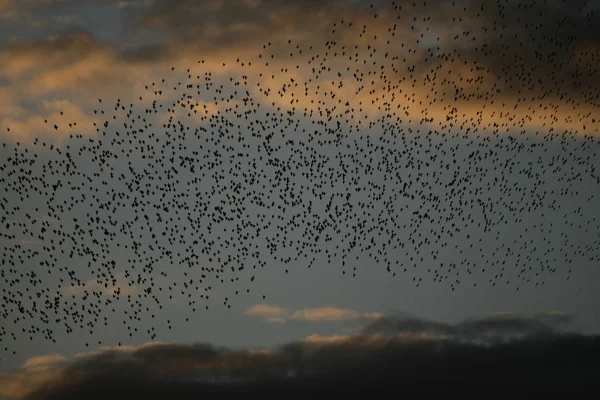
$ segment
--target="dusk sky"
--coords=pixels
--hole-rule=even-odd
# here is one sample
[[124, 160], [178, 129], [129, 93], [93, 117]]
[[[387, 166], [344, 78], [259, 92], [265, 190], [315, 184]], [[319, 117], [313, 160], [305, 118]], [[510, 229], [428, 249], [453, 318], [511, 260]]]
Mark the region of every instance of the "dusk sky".
[[168, 382], [161, 390], [170, 393], [204, 382], [324, 375], [365, 359], [379, 370], [440, 372], [476, 365], [489, 369], [500, 354], [512, 354], [492, 368], [542, 367], [541, 348], [551, 363], [578, 363], [585, 372], [599, 357], [600, 305], [600, 135], [600, 1], [430, 0], [426, 1], [298, 0], [0, 0], [0, 399], [75, 398], [101, 382], [114, 388]]

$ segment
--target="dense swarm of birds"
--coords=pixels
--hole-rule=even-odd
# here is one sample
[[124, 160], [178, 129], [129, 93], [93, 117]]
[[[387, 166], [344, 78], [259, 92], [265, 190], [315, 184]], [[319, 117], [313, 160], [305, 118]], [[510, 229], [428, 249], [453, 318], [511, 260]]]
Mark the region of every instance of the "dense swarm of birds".
[[[504, 101], [494, 81], [510, 81], [522, 90], [523, 101], [545, 90], [535, 101], [545, 106], [543, 97], [562, 84], [567, 63], [558, 63], [575, 39], [561, 36], [559, 20], [555, 37], [543, 37], [544, 14], [526, 22], [530, 37], [519, 36], [505, 54], [487, 54], [487, 43], [478, 43], [477, 31], [463, 31], [459, 8], [452, 22], [457, 30], [455, 39], [504, 64], [505, 76], [488, 77], [486, 67], [472, 63], [457, 50], [447, 54], [430, 33], [426, 2], [371, 6], [368, 15], [378, 35], [370, 34], [371, 26], [341, 19], [332, 24], [331, 38], [304, 48], [292, 39], [266, 44], [252, 60], [237, 59], [237, 70], [249, 72], [226, 78], [205, 69], [204, 60], [186, 71], [174, 66], [162, 80], [148, 83], [139, 103], [99, 98], [94, 112], [96, 136], [78, 134], [78, 125], [64, 112], [44, 122], [57, 131], [69, 131], [69, 139], [59, 145], [36, 138], [31, 145], [10, 140], [0, 144], [1, 307], [0, 341], [5, 352], [18, 334], [55, 341], [55, 329], [94, 331], [98, 324], [107, 324], [119, 301], [127, 301], [122, 319], [132, 337], [140, 320], [158, 318], [164, 303], [179, 297], [189, 309], [180, 311], [187, 321], [208, 306], [217, 286], [222, 285], [223, 305], [230, 309], [235, 295], [248, 294], [264, 267], [282, 278], [304, 268], [337, 268], [341, 277], [359, 279], [375, 267], [420, 286], [431, 281], [458, 289], [464, 276], [475, 275], [472, 284], [539, 286], [560, 269], [562, 279], [570, 279], [571, 268], [581, 260], [600, 261], [598, 220], [587, 218], [600, 177], [594, 166], [600, 148], [597, 135], [559, 129], [559, 117], [543, 119], [538, 130], [529, 129], [536, 110], [526, 109], [527, 120], [516, 118], [508, 108], [501, 123], [462, 119], [454, 103], [492, 104]], [[535, 57], [552, 67], [541, 89], [528, 70], [520, 70], [520, 57]], [[600, 54], [597, 50], [583, 59], [579, 78], [582, 83], [594, 73]], [[481, 28], [504, 35], [501, 1], [490, 5], [498, 15], [494, 25]], [[583, 87], [587, 106], [597, 109], [598, 87]], [[427, 114], [429, 105], [446, 103], [444, 119]], [[429, 104], [416, 105], [414, 94], [400, 86], [428, 93]], [[352, 47], [337, 42], [357, 35]], [[285, 56], [290, 70], [276, 65]], [[396, 34], [402, 27], [415, 35]], [[23, 325], [22, 333], [9, 328]], [[146, 332], [155, 339], [153, 327]]]

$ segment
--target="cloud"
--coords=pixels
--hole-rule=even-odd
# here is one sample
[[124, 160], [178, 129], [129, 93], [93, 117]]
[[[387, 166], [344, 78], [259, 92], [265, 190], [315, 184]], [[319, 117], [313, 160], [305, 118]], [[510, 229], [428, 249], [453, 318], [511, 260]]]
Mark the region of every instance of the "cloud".
[[363, 314], [363, 317], [368, 320], [374, 320], [385, 317], [385, 314], [376, 312], [370, 312], [372, 313], [367, 313]]
[[30, 371], [37, 370], [43, 370], [51, 368], [57, 365], [62, 364], [68, 360], [63, 356], [56, 353], [34, 357], [29, 359], [22, 365], [23, 369]]
[[302, 340], [308, 343], [325, 344], [340, 343], [344, 343], [348, 342], [352, 337], [348, 335], [321, 335], [315, 334], [307, 337]]
[[[600, 15], [588, 7], [578, 7], [556, 0], [533, 5], [525, 12], [519, 2], [509, 2], [501, 7], [492, 2], [481, 9], [464, 2], [429, 1], [426, 8], [405, 0], [395, 1], [398, 10], [388, 2], [375, 2], [372, 11], [367, 3], [347, 0], [324, 1], [308, 0], [275, 1], [265, 0], [203, 1], [177, 0], [136, 1], [89, 0], [89, 4], [111, 4], [124, 13], [123, 35], [111, 41], [103, 41], [81, 28], [73, 27], [53, 37], [30, 41], [17, 41], [0, 49], [0, 79], [9, 79], [9, 89], [0, 97], [19, 113], [0, 108], [0, 124], [14, 127], [13, 132], [33, 132], [40, 127], [30, 122], [39, 109], [26, 112], [15, 105], [44, 96], [55, 96], [84, 106], [86, 100], [100, 94], [121, 97], [126, 93], [138, 93], [139, 86], [159, 76], [172, 65], [188, 69], [204, 58], [202, 67], [224, 78], [248, 76], [248, 90], [254, 98], [287, 110], [292, 108], [313, 110], [315, 119], [325, 108], [364, 125], [386, 115], [415, 123], [421, 121], [439, 130], [461, 127], [498, 132], [527, 129], [593, 133], [600, 125], [600, 120], [594, 122], [598, 107], [598, 74], [594, 67], [600, 50]], [[58, 0], [19, 2], [19, 8], [30, 10], [55, 4]], [[0, 14], [14, 13], [17, 2], [2, 0], [0, 4]], [[324, 52], [328, 52], [326, 64], [331, 70], [321, 70], [318, 79], [310, 69], [320, 70]], [[290, 87], [281, 95], [274, 94], [293, 78], [298, 87]], [[536, 25], [532, 22], [541, 14], [544, 20]], [[343, 20], [353, 22], [353, 28], [338, 22]], [[266, 98], [263, 89], [272, 88], [272, 94]], [[245, 61], [245, 67], [235, 61], [238, 57]], [[327, 81], [334, 81], [335, 85], [325, 88]], [[373, 18], [375, 11], [379, 16], [376, 24]], [[389, 46], [382, 38], [391, 38]], [[361, 35], [364, 24], [368, 31]], [[341, 98], [350, 104], [344, 107]], [[332, 23], [338, 23], [334, 33]]]
[[133, 283], [132, 285], [118, 284], [119, 282], [128, 282], [123, 273], [117, 273], [115, 276], [115, 281], [117, 284], [112, 284], [108, 281], [102, 283], [95, 279], [91, 279], [81, 285], [66, 285], [61, 288], [62, 292], [69, 295], [76, 295], [95, 292], [110, 296], [114, 295], [117, 296], [123, 295], [125, 296], [133, 294], [137, 292], [137, 287]]
[[122, 9], [122, 8], [135, 7], [144, 7], [150, 5], [152, 2], [152, 0], [117, 0], [115, 7]]
[[[11, 128], [12, 134], [19, 138], [37, 136], [63, 138], [71, 133], [93, 135], [96, 131], [92, 124], [95, 122], [90, 105], [100, 97], [113, 93], [124, 87], [136, 88], [136, 81], [144, 78], [144, 69], [127, 68], [118, 59], [112, 48], [100, 42], [91, 33], [81, 30], [76, 30], [56, 37], [35, 41], [21, 41], [12, 43], [0, 49], [0, 78], [9, 81], [8, 85], [0, 88], [2, 96], [0, 112], [0, 124]], [[58, 118], [58, 111], [63, 111], [66, 117]], [[71, 122], [77, 123], [77, 129], [69, 128]], [[54, 124], [58, 124], [58, 131], [53, 128]]]
[[246, 315], [256, 316], [260, 316], [268, 318], [274, 318], [284, 316], [287, 312], [287, 310], [278, 306], [262, 304], [259, 304], [252, 307], [245, 312]]
[[366, 334], [399, 335], [408, 333], [415, 334], [432, 335], [438, 337], [450, 338], [459, 341], [488, 343], [510, 339], [520, 338], [531, 335], [545, 335], [565, 330], [571, 322], [571, 317], [564, 313], [553, 311], [554, 312], [540, 314], [530, 317], [512, 313], [499, 313], [490, 316], [467, 319], [456, 324], [442, 322], [430, 321], [412, 317], [405, 317], [383, 316], [369, 323], [362, 332]]
[[316, 322], [317, 321], [342, 321], [350, 319], [356, 319], [360, 317], [360, 314], [353, 310], [330, 307], [325, 307], [321, 308], [304, 309], [294, 312], [290, 317], [291, 320], [300, 320]]
[[14, 15], [14, 11], [13, 7], [12, 0], [0, 0], [0, 19], [7, 19], [13, 16]]
[[[557, 384], [573, 389], [583, 383], [591, 384], [600, 377], [597, 362], [600, 352], [600, 337], [558, 331], [548, 324], [545, 329], [531, 329], [532, 319], [544, 324], [538, 317], [505, 316], [469, 319], [470, 323], [450, 324], [413, 320], [409, 324], [417, 328], [411, 331], [404, 325], [393, 334], [366, 334], [323, 336], [315, 335], [271, 349], [230, 349], [203, 343], [189, 344], [163, 342], [123, 347], [105, 347], [97, 351], [78, 355], [69, 361], [57, 354], [33, 358], [25, 362], [20, 369], [11, 373], [0, 374], [0, 395], [13, 399], [37, 399], [108, 398], [125, 392], [143, 398], [182, 398], [218, 390], [222, 394], [246, 393], [259, 394], [266, 390], [309, 394], [331, 389], [356, 391], [370, 387], [422, 390], [421, 395], [442, 393], [450, 387], [457, 390], [471, 387], [473, 394], [482, 395], [480, 391], [493, 383], [493, 391], [523, 389], [526, 384], [539, 391]], [[478, 340], [493, 330], [499, 338], [515, 326], [521, 326], [527, 334], [521, 337], [485, 344]], [[460, 332], [473, 324], [471, 340], [464, 341], [452, 336], [452, 332]], [[439, 336], [443, 326], [447, 327], [448, 336]], [[431, 328], [427, 335], [422, 327]]]
[[[245, 58], [250, 50], [275, 37], [274, 33], [291, 38], [304, 49], [310, 45], [320, 45], [321, 38], [329, 37], [336, 42], [336, 47], [329, 46], [330, 52], [361, 46], [359, 59], [366, 57], [386, 66], [385, 75], [370, 82], [375, 91], [363, 91], [356, 99], [371, 118], [386, 115], [391, 100], [382, 98], [387, 86], [394, 85], [398, 94], [394, 102], [402, 101], [407, 119], [432, 121], [435, 127], [463, 126], [484, 127], [490, 130], [512, 128], [591, 130], [594, 124], [589, 114], [598, 107], [590, 90], [598, 78], [593, 66], [597, 57], [599, 16], [584, 7], [577, 9], [559, 1], [550, 1], [551, 6], [536, 4], [525, 12], [519, 2], [509, 2], [501, 8], [494, 4], [479, 8], [464, 2], [434, 1], [427, 2], [427, 7], [414, 7], [411, 0], [394, 2], [401, 10], [397, 11], [387, 2], [376, 3], [374, 10], [369, 11], [366, 4], [352, 1], [311, 2], [303, 1], [276, 2], [268, 1], [196, 2], [188, 0], [177, 0], [177, 7], [172, 7], [172, 1], [159, 0], [137, 20], [136, 27], [153, 28], [171, 32], [180, 43], [189, 42], [195, 47], [199, 36], [208, 39], [202, 50], [212, 58], [231, 50]], [[395, 30], [397, 39], [407, 45], [393, 48], [392, 55], [402, 58], [394, 62], [365, 49], [367, 45], [376, 45], [373, 36], [388, 38], [391, 25]], [[311, 53], [295, 54], [293, 60], [287, 58], [283, 44], [273, 39], [273, 47], [266, 51], [276, 54], [271, 63], [294, 71], [294, 64], [306, 65]], [[362, 85], [346, 73], [345, 68], [333, 68], [344, 73], [343, 87], [335, 90], [339, 98], [352, 99], [347, 89], [355, 89]], [[355, 30], [339, 26], [335, 35], [331, 32], [332, 24], [342, 19], [354, 22], [355, 26], [368, 26], [368, 34], [361, 35]], [[568, 37], [572, 47], [564, 48], [560, 40], [550, 40], [556, 33], [556, 26], [560, 26], [564, 37]], [[355, 62], [337, 60], [330, 55], [327, 64], [356, 68]], [[521, 17], [537, 18], [541, 14], [545, 20], [531, 32], [532, 21], [523, 22]], [[377, 68], [361, 65], [364, 74], [377, 72]], [[276, 99], [283, 105], [291, 101], [289, 95]], [[377, 24], [373, 24], [372, 15], [375, 11], [379, 15]], [[305, 83], [311, 76], [302, 70], [305, 79], [296, 82]], [[166, 54], [166, 49], [158, 51], [156, 47], [153, 55]], [[447, 15], [460, 16], [460, 20], [447, 18]], [[582, 70], [590, 72], [584, 79]], [[377, 49], [387, 48], [382, 42]], [[501, 20], [503, 29], [496, 26]], [[438, 13], [430, 13], [434, 6]]]
[[263, 304], [259, 304], [249, 309], [245, 312], [246, 315], [263, 317], [266, 322], [277, 323], [284, 323], [287, 321], [326, 322], [339, 322], [351, 320], [368, 321], [377, 320], [385, 315], [377, 312], [371, 313], [367, 313], [361, 314], [354, 310], [335, 307], [306, 308], [294, 311], [289, 310], [281, 307]]

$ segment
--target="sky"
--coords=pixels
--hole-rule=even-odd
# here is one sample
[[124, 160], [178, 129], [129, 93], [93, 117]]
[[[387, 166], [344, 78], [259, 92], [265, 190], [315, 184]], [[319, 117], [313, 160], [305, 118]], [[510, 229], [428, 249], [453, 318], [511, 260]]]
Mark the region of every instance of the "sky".
[[[600, 1], [436, 0], [432, 1], [192, 0], [0, 0], [0, 219], [2, 315], [0, 322], [0, 398], [75, 398], [94, 390], [99, 398], [115, 390], [156, 384], [155, 394], [192, 390], [199, 384], [265, 382], [276, 388], [282, 378], [312, 377], [319, 386], [354, 371], [365, 379], [364, 364], [385, 372], [443, 374], [481, 364], [481, 371], [507, 371], [514, 364], [530, 370], [577, 364], [579, 378], [592, 371], [598, 348], [599, 312], [600, 209], [594, 205], [600, 195], [599, 118]], [[542, 349], [551, 361], [539, 361]]]

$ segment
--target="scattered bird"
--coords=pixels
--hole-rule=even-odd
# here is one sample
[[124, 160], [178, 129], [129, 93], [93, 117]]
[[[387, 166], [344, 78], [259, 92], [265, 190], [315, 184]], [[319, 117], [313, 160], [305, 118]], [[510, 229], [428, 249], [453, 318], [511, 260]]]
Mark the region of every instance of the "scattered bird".
[[[544, 25], [544, 7], [535, 23], [519, 21], [523, 33], [502, 54], [492, 53], [484, 41], [487, 29], [508, 36], [503, 8], [467, 15], [457, 2], [446, 5], [458, 33], [455, 37], [438, 38], [431, 9], [416, 3], [394, 2], [386, 5], [372, 4], [352, 22], [346, 17], [332, 23], [332, 37], [307, 47], [287, 39], [263, 45], [252, 60], [237, 58], [240, 70], [222, 83], [198, 61], [198, 70], [171, 67], [170, 75], [142, 86], [152, 105], [98, 98], [94, 137], [78, 133], [76, 121], [68, 122], [71, 134], [63, 147], [34, 140], [32, 146], [4, 142], [0, 159], [0, 223], [3, 320], [31, 325], [23, 331], [32, 339], [36, 334], [54, 342], [56, 328], [92, 335], [99, 324], [108, 326], [109, 317], [125, 327], [132, 338], [142, 321], [159, 319], [163, 306], [177, 300], [187, 323], [211, 296], [224, 298], [223, 305], [231, 310], [230, 292], [250, 294], [266, 265], [277, 265], [277, 275], [312, 267], [335, 268], [341, 279], [356, 279], [378, 267], [415, 285], [444, 284], [452, 291], [479, 283], [514, 287], [541, 286], [554, 274], [569, 281], [573, 264], [600, 260], [599, 222], [588, 215], [600, 177], [596, 169], [599, 137], [570, 130], [558, 132], [562, 117], [545, 98], [553, 98], [584, 73], [570, 74], [570, 63], [558, 61], [574, 41], [546, 35], [557, 27]], [[588, 132], [598, 128], [589, 114], [577, 113], [566, 119]], [[536, 57], [548, 73], [543, 77], [523, 68], [522, 59]], [[580, 58], [582, 70], [591, 71], [600, 58], [598, 49]], [[469, 16], [487, 21], [480, 32], [461, 18]], [[596, 97], [586, 92], [576, 100], [597, 109]], [[0, 329], [0, 341], [17, 338], [5, 323]], [[503, 108], [509, 96], [517, 98], [516, 106]], [[460, 110], [479, 107], [472, 118]], [[145, 332], [153, 341], [157, 334], [153, 326]], [[533, 120], [539, 131], [523, 130]], [[176, 322], [169, 320], [161, 326], [171, 330]], [[285, 56], [288, 64], [274, 64]], [[491, 66], [504, 74], [490, 74]]]

